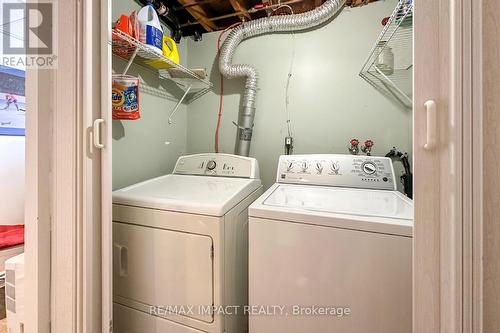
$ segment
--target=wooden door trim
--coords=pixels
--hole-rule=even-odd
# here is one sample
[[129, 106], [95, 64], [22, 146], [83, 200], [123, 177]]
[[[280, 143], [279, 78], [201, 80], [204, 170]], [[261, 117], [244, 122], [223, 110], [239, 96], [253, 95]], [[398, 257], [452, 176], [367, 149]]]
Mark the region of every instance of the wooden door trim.
[[473, 196], [471, 205], [473, 210], [471, 215], [472, 223], [471, 231], [472, 233], [472, 244], [469, 249], [471, 252], [472, 261], [469, 266], [471, 279], [470, 284], [470, 299], [467, 303], [470, 320], [470, 330], [467, 332], [478, 333], [483, 333], [483, 261], [483, 184], [484, 175], [483, 162], [483, 150], [484, 146], [483, 135], [483, 40], [483, 1], [475, 1], [471, 0], [471, 16], [472, 20], [471, 31], [471, 41], [470, 45], [471, 49], [472, 63], [471, 93], [472, 97], [471, 105], [472, 131], [472, 170]]
[[482, 297], [483, 305], [482, 314], [483, 328], [486, 333], [500, 331], [500, 300], [498, 296], [500, 288], [500, 226], [498, 222], [500, 218], [499, 208], [500, 204], [500, 187], [499, 183], [500, 175], [500, 157], [498, 153], [498, 146], [500, 142], [500, 93], [500, 68], [498, 61], [500, 54], [500, 47], [499, 42], [500, 29], [497, 16], [500, 11], [500, 2], [496, 0], [480, 0], [482, 7], [480, 12], [484, 16], [481, 24], [482, 32], [481, 58], [484, 66], [482, 73], [483, 91], [476, 97], [481, 99], [483, 122], [481, 127], [484, 143], [482, 149], [483, 195], [482, 228], [481, 233], [483, 237], [482, 252], [483, 267], [479, 270], [482, 274], [481, 279], [483, 292]]
[[463, 298], [463, 306], [464, 318], [463, 332], [476, 333], [483, 333], [483, 299], [482, 295], [483, 269], [483, 154], [483, 75], [483, 57], [482, 52], [483, 44], [482, 18], [483, 1], [463, 0], [464, 4], [464, 42], [463, 52], [464, 56], [464, 70], [467, 74], [464, 81], [464, 112], [467, 126], [463, 127], [467, 133], [464, 137], [464, 150], [466, 154], [467, 176], [463, 192], [469, 195], [464, 203], [464, 209], [467, 218], [463, 221], [465, 234], [464, 241], [463, 273], [464, 279]]
[[461, 301], [457, 305], [457, 311], [460, 311], [459, 324], [457, 332], [482, 333], [483, 325], [483, 301], [482, 292], [483, 272], [483, 180], [483, 95], [482, 74], [483, 68], [482, 41], [483, 37], [482, 24], [483, 1], [462, 0], [455, 3], [457, 17], [451, 28], [459, 41], [452, 50], [459, 61], [460, 66], [455, 67], [461, 74], [455, 81], [459, 82], [460, 91], [455, 96], [454, 106], [462, 118], [461, 154], [462, 158], [462, 217], [461, 222], [462, 234], [460, 248], [457, 252], [460, 268], [456, 273], [462, 281], [456, 291], [456, 299]]

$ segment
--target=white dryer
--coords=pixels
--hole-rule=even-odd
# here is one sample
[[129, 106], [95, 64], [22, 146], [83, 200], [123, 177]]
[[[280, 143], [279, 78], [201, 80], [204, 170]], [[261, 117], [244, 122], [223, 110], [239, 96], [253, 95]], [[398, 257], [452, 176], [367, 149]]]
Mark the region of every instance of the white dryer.
[[192, 333], [196, 332], [239, 333], [248, 331], [248, 317], [226, 306], [240, 305], [241, 310], [248, 300], [248, 207], [262, 192], [257, 161], [252, 158], [222, 154], [199, 154], [179, 158], [173, 173], [118, 190], [113, 193], [113, 273], [114, 331], [121, 333]]
[[[276, 183], [249, 208], [249, 301], [252, 308], [259, 309], [263, 306], [273, 305], [271, 315], [250, 315], [250, 333], [322, 333], [331, 332], [354, 333], [412, 333], [412, 251], [413, 205], [411, 200], [396, 191], [394, 172], [390, 158], [344, 155], [296, 155], [280, 157]], [[284, 307], [277, 312], [276, 306]]]

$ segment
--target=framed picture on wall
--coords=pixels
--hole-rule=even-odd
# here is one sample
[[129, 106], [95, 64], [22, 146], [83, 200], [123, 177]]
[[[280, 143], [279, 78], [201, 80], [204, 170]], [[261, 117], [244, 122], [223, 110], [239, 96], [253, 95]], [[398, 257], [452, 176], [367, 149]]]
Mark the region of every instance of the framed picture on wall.
[[0, 65], [0, 135], [19, 136], [25, 136], [25, 131], [26, 106], [25, 91], [25, 71], [20, 69]]

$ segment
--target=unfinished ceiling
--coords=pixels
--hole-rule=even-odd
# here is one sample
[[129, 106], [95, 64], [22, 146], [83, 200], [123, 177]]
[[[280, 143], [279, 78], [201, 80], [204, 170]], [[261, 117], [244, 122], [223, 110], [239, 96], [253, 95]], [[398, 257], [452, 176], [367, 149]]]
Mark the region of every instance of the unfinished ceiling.
[[[314, 9], [322, 4], [327, 0], [138, 0], [142, 4], [152, 3], [159, 12], [164, 14], [159, 16], [164, 23], [170, 27], [176, 40], [179, 40], [181, 36], [194, 36], [199, 39], [203, 33], [214, 31], [222, 30], [238, 22], [247, 21], [264, 17], [271, 15], [284, 15], [294, 13], [301, 13]], [[352, 7], [363, 5], [378, 0], [348, 0], [347, 5]]]

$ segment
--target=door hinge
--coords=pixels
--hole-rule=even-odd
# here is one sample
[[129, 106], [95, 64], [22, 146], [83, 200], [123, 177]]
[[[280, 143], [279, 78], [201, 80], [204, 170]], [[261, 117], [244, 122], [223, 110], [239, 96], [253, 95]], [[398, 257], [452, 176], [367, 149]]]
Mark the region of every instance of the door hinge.
[[109, 332], [112, 333], [113, 331], [113, 320], [110, 320], [109, 323]]
[[214, 257], [214, 247], [213, 244], [211, 247], [211, 251], [210, 256], [213, 261]]

